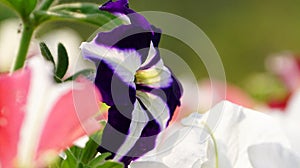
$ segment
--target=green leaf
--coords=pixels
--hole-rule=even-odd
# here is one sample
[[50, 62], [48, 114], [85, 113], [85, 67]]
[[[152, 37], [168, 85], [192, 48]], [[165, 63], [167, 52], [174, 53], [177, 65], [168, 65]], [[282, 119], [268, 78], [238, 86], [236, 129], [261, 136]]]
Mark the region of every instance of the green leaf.
[[68, 55], [66, 50], [64, 46], [62, 45], [64, 44], [59, 43], [58, 46], [58, 60], [56, 68], [56, 73], [55, 71], [56, 79], [57, 77], [59, 81], [60, 80], [63, 78], [67, 71], [69, 63]]
[[99, 145], [101, 142], [102, 135], [102, 131], [97, 131], [97, 132], [90, 136], [89, 140], [86, 144], [85, 148], [82, 151], [81, 160], [80, 158], [81, 162], [82, 162], [86, 164], [91, 160], [93, 160], [98, 152], [97, 149]]
[[63, 168], [73, 168], [77, 167], [77, 160], [75, 156], [74, 155], [71, 150], [66, 150], [65, 152], [67, 156], [67, 159], [62, 161], [61, 166]]
[[94, 70], [92, 69], [86, 69], [82, 70], [67, 78], [65, 81], [69, 81], [74, 80], [81, 75], [86, 76], [88, 76], [94, 73]]
[[87, 14], [91, 14], [98, 13], [99, 11], [99, 6], [97, 4], [91, 3], [70, 3], [66, 4], [63, 4], [55, 6], [51, 8], [51, 11], [64, 11], [62, 10], [73, 12], [78, 12]]
[[81, 161], [82, 162], [86, 164], [95, 157], [98, 152], [97, 149], [99, 145], [97, 142], [95, 142], [91, 137], [90, 139], [86, 144], [85, 148], [82, 150]]
[[82, 151], [83, 149], [79, 147], [74, 145], [75, 146], [73, 146], [69, 149], [72, 153], [74, 157], [78, 160], [79, 160], [82, 154]]
[[101, 155], [95, 158], [88, 163], [88, 166], [92, 167], [96, 167], [103, 164], [104, 163], [106, 158], [112, 155], [110, 154], [112, 153], [102, 153]]
[[45, 43], [43, 42], [40, 43], [40, 48], [42, 56], [47, 60], [53, 63], [54, 67], [55, 65], [55, 63], [52, 55], [49, 49]]
[[95, 167], [98, 168], [123, 168], [124, 166], [122, 163], [110, 161], [105, 162], [103, 165], [102, 165]]
[[105, 25], [106, 23], [110, 22], [109, 27], [114, 27], [122, 24], [123, 22], [122, 20], [118, 19], [116, 19], [116, 17], [110, 13], [103, 11], [98, 10], [98, 5], [90, 3], [69, 3], [67, 4], [59, 5], [52, 7], [47, 11], [36, 11], [34, 12], [36, 20], [39, 24], [46, 21], [64, 20], [77, 21], [92, 24], [100, 27], [101, 26]]
[[39, 10], [46, 10], [51, 6], [54, 1], [55, 0], [43, 0], [43, 1], [40, 5], [38, 9]]
[[0, 2], [1, 2], [14, 9], [23, 19], [27, 18], [28, 20], [28, 17], [30, 14], [35, 8], [37, 4], [37, 0], [0, 0]]
[[35, 8], [37, 4], [37, 0], [22, 0], [22, 3], [19, 9], [23, 9], [22, 14], [23, 12], [23, 16], [29, 16], [29, 15]]

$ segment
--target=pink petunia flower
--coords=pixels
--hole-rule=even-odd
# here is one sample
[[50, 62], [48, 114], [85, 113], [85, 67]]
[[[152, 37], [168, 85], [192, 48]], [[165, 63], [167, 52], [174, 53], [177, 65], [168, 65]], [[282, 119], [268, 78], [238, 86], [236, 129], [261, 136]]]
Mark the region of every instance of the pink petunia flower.
[[102, 127], [95, 118], [99, 111], [99, 103], [101, 99], [101, 95], [91, 82], [83, 78], [76, 81], [57, 84], [53, 81], [51, 65], [46, 62], [40, 57], [34, 57], [29, 60], [27, 67], [11, 74], [0, 74], [0, 167], [40, 167], [46, 164], [51, 156], [55, 157], [57, 153], [71, 145], [75, 140], [84, 135], [89, 135]]

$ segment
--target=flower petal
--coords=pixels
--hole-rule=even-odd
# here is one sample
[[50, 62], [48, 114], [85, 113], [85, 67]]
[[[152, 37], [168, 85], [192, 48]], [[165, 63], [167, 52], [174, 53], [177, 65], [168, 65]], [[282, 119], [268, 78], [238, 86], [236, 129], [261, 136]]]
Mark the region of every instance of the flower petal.
[[118, 0], [114, 2], [111, 0], [109, 0], [107, 3], [103, 4], [100, 8], [100, 10], [107, 11], [111, 13], [113, 13], [117, 15], [122, 14], [120, 15], [125, 15], [128, 17], [129, 17], [131, 24], [135, 24], [138, 25], [146, 30], [151, 30], [151, 26], [147, 20], [141, 15], [137, 13], [133, 10], [129, 8], [128, 1], [129, 0]]
[[214, 135], [218, 143], [218, 149], [225, 154], [229, 158], [230, 162], [233, 167], [246, 167], [250, 164], [247, 152], [248, 147], [255, 144], [264, 143], [278, 143], [283, 145], [289, 148], [289, 143], [278, 123], [269, 116], [265, 114], [239, 106], [227, 101], [223, 101], [215, 106], [208, 114], [207, 116], [214, 115], [219, 113], [221, 115], [220, 119], [217, 123], [213, 122], [209, 122], [207, 123], [210, 128], [214, 129]]
[[159, 162], [149, 161], [141, 161], [139, 162], [133, 162], [130, 166], [130, 168], [142, 168], [140, 167], [147, 168], [155, 168], [153, 167], [158, 168], [171, 168], [169, 167], [164, 164]]
[[167, 106], [169, 110], [169, 116], [168, 122], [171, 120], [176, 108], [179, 106], [180, 106], [180, 98], [182, 94], [182, 87], [179, 81], [172, 75], [171, 77], [172, 81], [168, 86], [169, 87], [156, 88], [152, 88], [145, 85], [144, 86], [138, 85], [137, 86], [137, 90], [139, 90], [143, 92], [147, 92], [157, 96], [161, 98], [165, 103]]
[[[31, 71], [30, 85], [27, 98], [28, 100], [25, 109], [26, 109], [26, 113], [20, 134], [20, 139], [18, 142], [18, 165], [29, 167], [35, 166], [44, 153], [50, 151], [56, 153], [65, 148], [73, 141], [86, 133], [92, 133], [97, 128], [99, 128], [97, 121], [92, 118], [99, 111], [98, 102], [100, 99], [100, 95], [95, 88], [94, 85], [86, 80], [82, 79], [73, 83], [69, 82], [58, 84], [54, 82], [52, 72], [52, 65], [44, 60], [40, 57], [33, 57], [28, 62], [28, 67]], [[85, 128], [85, 126], [89, 126], [91, 128]], [[62, 143], [61, 139], [65, 139]], [[67, 118], [61, 116], [63, 116], [69, 117]]]
[[249, 147], [248, 150], [249, 158], [253, 167], [256, 168], [268, 168], [266, 167], [273, 168], [287, 168], [300, 167], [300, 157], [298, 156], [289, 149], [288, 148], [284, 148], [281, 144], [273, 143], [260, 143], [262, 144], [257, 144]]
[[151, 31], [143, 29], [143, 28], [138, 25], [122, 25], [118, 27], [109, 32], [103, 32], [99, 33], [95, 39], [91, 42], [95, 45], [100, 45], [100, 46], [108, 48], [108, 49], [104, 49], [104, 52], [98, 52], [98, 54], [96, 55], [103, 54], [99, 56], [102, 57], [108, 57], [111, 55], [108, 53], [109, 49], [115, 48], [125, 51], [128, 50], [133, 50], [139, 53], [140, 54], [140, 58], [143, 62], [146, 58], [148, 54], [151, 41], [153, 36]]
[[[108, 122], [104, 130], [102, 140], [101, 147], [99, 147], [99, 152], [105, 152], [109, 151], [115, 154], [110, 158], [114, 158], [115, 160], [119, 160], [128, 165], [130, 161], [141, 156], [146, 152], [154, 148], [154, 143], [157, 135], [161, 129], [158, 123], [154, 120], [150, 121], [153, 117], [143, 106], [138, 100], [133, 106], [129, 107], [118, 107], [112, 106], [109, 110], [109, 115]], [[131, 114], [128, 118], [128, 114]], [[125, 111], [125, 115], [123, 114]]]
[[[71, 145], [75, 140], [84, 135], [88, 135], [100, 129], [100, 124], [93, 118], [99, 110], [99, 103], [100, 99], [99, 94], [92, 84], [88, 81], [82, 78], [80, 82], [73, 85], [74, 89], [69, 91], [65, 94], [61, 95], [51, 110], [43, 129], [40, 140], [38, 150], [38, 155], [48, 150], [52, 150], [59, 151]], [[68, 119], [62, 117], [60, 116], [68, 116]], [[61, 141], [61, 137], [65, 137], [63, 141]], [[48, 140], [51, 139], [51, 141]]]
[[0, 74], [0, 125], [0, 167], [14, 167], [12, 161], [14, 160], [17, 153], [17, 145], [20, 138], [19, 134], [23, 120], [25, 112], [25, 106], [27, 102], [27, 98], [30, 82], [31, 74], [29, 69], [24, 69], [26, 70], [21, 70], [17, 71], [12, 74]]

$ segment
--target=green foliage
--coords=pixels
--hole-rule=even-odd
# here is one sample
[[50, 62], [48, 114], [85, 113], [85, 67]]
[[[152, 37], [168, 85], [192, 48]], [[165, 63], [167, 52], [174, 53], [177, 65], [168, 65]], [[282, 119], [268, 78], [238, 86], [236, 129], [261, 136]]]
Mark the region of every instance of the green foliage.
[[37, 0], [0, 0], [0, 2], [1, 2], [7, 5], [15, 10], [21, 17], [21, 18], [26, 19], [35, 8], [37, 4]]
[[102, 131], [98, 131], [90, 137], [89, 141], [86, 143], [85, 148], [81, 148], [76, 146], [73, 146], [65, 151], [66, 159], [59, 158], [56, 162], [49, 166], [49, 168], [122, 168], [124, 167], [122, 163], [115, 162], [110, 160], [105, 160], [112, 154], [108, 153], [103, 153], [100, 155], [96, 156], [97, 154], [97, 150], [96, 150], [99, 145], [101, 141], [102, 133]]
[[109, 22], [113, 25], [116, 26], [122, 24], [122, 21], [118, 19], [113, 15], [107, 12], [101, 11], [98, 9], [98, 5], [91, 3], [70, 3], [66, 4], [63, 4], [52, 7], [47, 11], [40, 10], [34, 12], [35, 17], [37, 21], [37, 23], [42, 23], [46, 21], [64, 20], [75, 21], [92, 24], [98, 26], [102, 26]]
[[58, 53], [57, 58], [58, 56], [57, 65], [55, 62], [52, 54], [51, 53], [51, 52], [47, 46], [43, 41], [42, 43], [41, 41], [40, 46], [41, 53], [44, 58], [45, 59], [53, 64], [54, 68], [53, 75], [54, 78], [57, 83], [69, 81], [74, 80], [81, 75], [86, 76], [88, 76], [94, 73], [94, 70], [92, 69], [85, 69], [78, 72], [77, 72], [66, 79], [64, 81], [64, 77], [67, 71], [69, 63], [69, 59], [68, 54], [64, 46], [60, 42], [58, 45]]
[[[39, 1], [35, 0], [0, 0], [0, 3], [8, 6], [18, 13], [19, 17], [22, 18], [23, 24], [22, 36], [21, 41], [15, 61], [13, 70], [17, 70], [23, 67], [26, 57], [31, 39], [34, 32], [38, 26], [46, 22], [51, 21], [68, 21], [81, 22], [95, 25], [101, 27], [105, 25], [105, 29], [112, 28], [117, 26], [123, 23], [120, 19], [118, 19], [113, 15], [107, 12], [100, 11], [97, 4], [84, 2], [80, 3], [65, 3], [53, 6], [53, 0], [43, 0]], [[62, 45], [59, 45], [58, 66], [55, 72], [57, 76], [55, 79], [60, 82], [66, 72], [68, 59], [67, 59], [65, 50]], [[41, 44], [42, 52], [45, 58], [50, 61], [53, 62], [49, 53], [43, 44]], [[108, 25], [105, 23], [109, 23]]]
[[43, 55], [46, 60], [52, 62], [55, 67], [55, 63], [52, 55], [49, 49], [45, 43], [43, 42], [41, 42], [40, 45], [41, 54]]
[[55, 76], [56, 81], [61, 81], [66, 73], [68, 68], [69, 62], [68, 55], [66, 50], [64, 46], [62, 45], [64, 44], [59, 43], [58, 46], [58, 59], [56, 67]]

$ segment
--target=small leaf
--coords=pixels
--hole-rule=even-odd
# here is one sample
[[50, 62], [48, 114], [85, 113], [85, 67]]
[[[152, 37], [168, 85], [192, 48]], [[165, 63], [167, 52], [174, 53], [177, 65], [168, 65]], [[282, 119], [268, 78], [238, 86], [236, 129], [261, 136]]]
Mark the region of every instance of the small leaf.
[[79, 147], [74, 145], [75, 146], [72, 146], [69, 150], [77, 160], [80, 160], [82, 153], [82, 151], [83, 149]]
[[91, 3], [66, 3], [68, 4], [59, 5], [52, 7], [47, 11], [35, 11], [35, 19], [36, 17], [38, 23], [40, 23], [51, 20], [64, 20], [77, 21], [92, 24], [100, 27], [108, 23], [109, 21], [109, 24], [105, 26], [108, 27], [115, 27], [122, 24], [124, 22], [120, 19], [117, 19], [117, 17], [108, 12], [98, 10], [98, 5]]
[[67, 159], [62, 161], [61, 166], [63, 168], [71, 168], [75, 167], [73, 168], [77, 167], [77, 160], [75, 156], [74, 155], [71, 150], [66, 150], [65, 152], [67, 156]]
[[102, 153], [101, 155], [95, 158], [88, 163], [88, 166], [95, 167], [103, 164], [104, 163], [106, 158], [112, 155], [110, 154], [112, 153]]
[[56, 68], [56, 73], [55, 71], [56, 79], [57, 77], [60, 81], [63, 78], [67, 71], [69, 63], [68, 55], [66, 50], [64, 46], [62, 45], [64, 44], [59, 43], [58, 46], [58, 60]]
[[45, 43], [43, 42], [40, 43], [40, 48], [42, 56], [47, 60], [53, 63], [54, 67], [55, 65], [55, 63], [52, 55], [49, 49]]
[[89, 140], [86, 144], [85, 148], [82, 151], [81, 159], [80, 159], [83, 163], [87, 164], [91, 159], [92, 161], [98, 152], [97, 149], [99, 145], [101, 142], [102, 132], [103, 134], [102, 130], [98, 131], [97, 132], [90, 136]]
[[87, 77], [88, 76], [94, 73], [94, 70], [92, 69], [86, 69], [82, 70], [67, 78], [65, 81], [75, 80], [78, 76], [82, 75]]
[[85, 148], [83, 149], [81, 157], [81, 161], [86, 164], [87, 163], [95, 157], [98, 152], [97, 149], [99, 145], [99, 144], [95, 142], [91, 137], [90, 139], [86, 144]]

